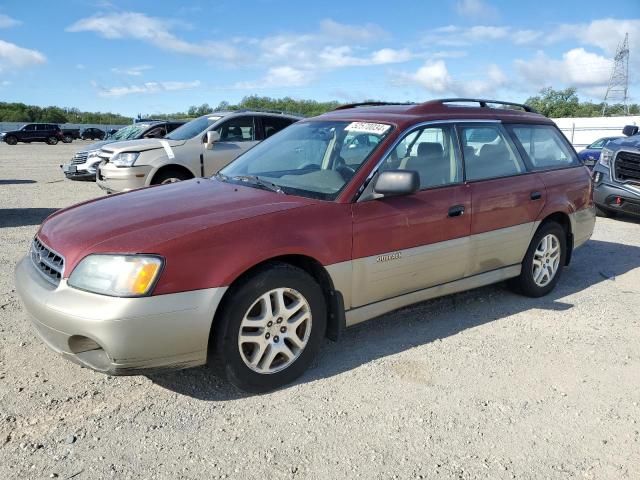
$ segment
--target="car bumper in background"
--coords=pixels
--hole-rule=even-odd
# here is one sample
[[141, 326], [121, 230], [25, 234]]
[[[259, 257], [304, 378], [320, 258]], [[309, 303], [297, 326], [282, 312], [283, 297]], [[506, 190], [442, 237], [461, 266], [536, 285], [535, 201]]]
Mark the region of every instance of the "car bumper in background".
[[147, 165], [127, 167], [117, 167], [109, 163], [102, 163], [98, 168], [96, 180], [97, 184], [104, 190], [110, 193], [122, 192], [144, 187], [146, 186], [146, 180], [150, 173], [153, 167]]
[[227, 287], [138, 298], [124, 298], [104, 296], [82, 291], [68, 286], [64, 278], [56, 288], [44, 279], [27, 256], [16, 266], [15, 277], [16, 289], [26, 308], [39, 335], [48, 346], [68, 359], [97, 371], [114, 375], [126, 375], [158, 370], [188, 368], [206, 363], [208, 342], [214, 314]]
[[601, 208], [610, 211], [623, 213], [636, 216], [640, 216], [640, 186], [635, 186], [631, 184], [625, 184], [613, 183], [611, 179], [609, 170], [600, 166], [596, 166], [594, 170], [594, 177], [599, 173], [599, 181], [595, 182], [594, 193], [594, 203]]

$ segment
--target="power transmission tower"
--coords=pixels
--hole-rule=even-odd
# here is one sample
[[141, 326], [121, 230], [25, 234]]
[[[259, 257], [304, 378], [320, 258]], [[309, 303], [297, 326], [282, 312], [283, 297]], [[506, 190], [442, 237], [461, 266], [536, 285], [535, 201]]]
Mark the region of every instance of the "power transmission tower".
[[626, 33], [624, 40], [618, 47], [614, 58], [614, 62], [607, 90], [604, 98], [602, 115], [604, 116], [607, 108], [608, 102], [615, 103], [622, 103], [624, 107], [624, 113], [629, 115], [628, 98], [628, 62], [629, 58], [628, 33]]

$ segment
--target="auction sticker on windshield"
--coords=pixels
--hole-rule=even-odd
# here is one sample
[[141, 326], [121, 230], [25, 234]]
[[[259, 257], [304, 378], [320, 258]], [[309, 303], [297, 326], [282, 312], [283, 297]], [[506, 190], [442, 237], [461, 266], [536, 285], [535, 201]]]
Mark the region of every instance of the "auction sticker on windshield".
[[366, 133], [378, 135], [384, 134], [390, 127], [390, 125], [378, 123], [360, 122], [351, 122], [346, 128], [345, 126], [345, 131], [353, 132]]

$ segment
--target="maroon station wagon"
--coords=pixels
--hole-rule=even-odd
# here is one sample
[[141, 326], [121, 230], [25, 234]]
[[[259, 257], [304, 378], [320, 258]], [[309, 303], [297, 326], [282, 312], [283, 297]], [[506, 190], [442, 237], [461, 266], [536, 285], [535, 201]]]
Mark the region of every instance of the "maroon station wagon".
[[16, 267], [16, 286], [37, 331], [50, 347], [72, 361], [108, 374], [133, 374], [153, 370], [210, 364], [241, 389], [256, 392], [277, 388], [294, 380], [307, 368], [326, 336], [336, 340], [344, 328], [419, 301], [506, 280], [523, 295], [539, 297], [552, 291], [575, 250], [592, 235], [595, 219], [590, 174], [554, 123], [525, 105], [483, 100], [455, 99], [413, 104], [354, 104], [292, 125], [240, 156], [215, 176], [138, 190], [86, 202], [54, 213], [41, 226], [26, 257]]

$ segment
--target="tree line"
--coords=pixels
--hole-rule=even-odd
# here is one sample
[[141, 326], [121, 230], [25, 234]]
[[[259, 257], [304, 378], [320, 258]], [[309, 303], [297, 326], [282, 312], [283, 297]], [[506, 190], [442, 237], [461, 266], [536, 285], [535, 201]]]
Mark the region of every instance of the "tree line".
[[[144, 116], [161, 119], [190, 119], [217, 111], [240, 110], [269, 110], [300, 114], [304, 116], [315, 116], [334, 109], [342, 103], [335, 101], [320, 102], [315, 100], [295, 99], [290, 97], [276, 98], [253, 95], [245, 97], [235, 105], [224, 100], [214, 107], [206, 103], [189, 107], [186, 111], [162, 114], [149, 114]], [[96, 124], [130, 124], [134, 118], [108, 112], [83, 112], [76, 108], [64, 108], [53, 106], [41, 107], [19, 103], [0, 102], [0, 122], [38, 122]], [[602, 115], [603, 104], [579, 100], [574, 87], [558, 90], [548, 87], [543, 89], [535, 96], [528, 98], [525, 102], [544, 115], [552, 118], [571, 117], [597, 117]], [[623, 104], [609, 105], [606, 110], [606, 116], [624, 115]], [[640, 106], [632, 103], [629, 107], [629, 114], [640, 115]]]

